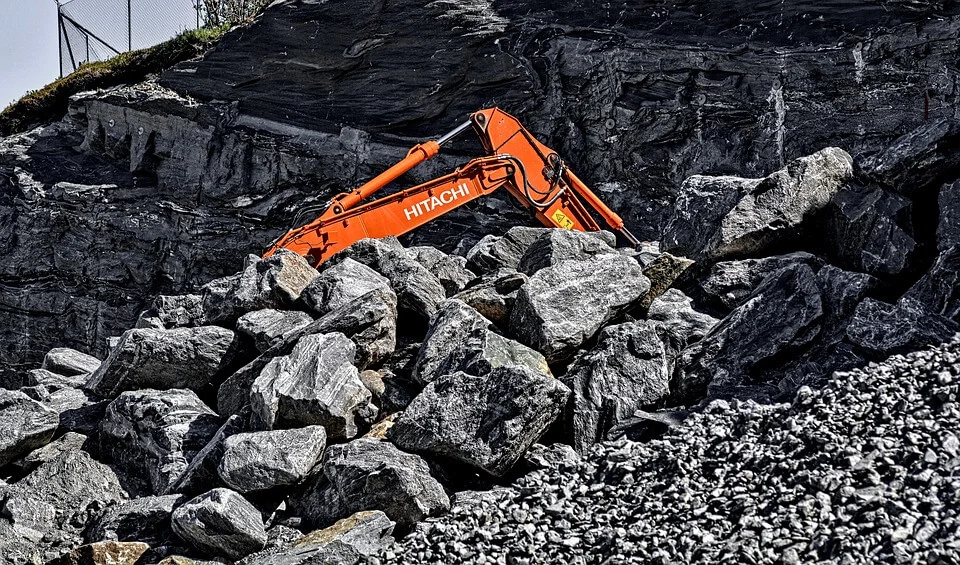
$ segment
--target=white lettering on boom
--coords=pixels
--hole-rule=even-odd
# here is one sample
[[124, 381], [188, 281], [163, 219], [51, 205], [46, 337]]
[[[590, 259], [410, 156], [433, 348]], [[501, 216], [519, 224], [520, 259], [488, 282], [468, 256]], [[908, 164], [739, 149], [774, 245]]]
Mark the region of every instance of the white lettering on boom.
[[431, 211], [438, 207], [442, 207], [470, 194], [468, 183], [461, 183], [455, 188], [449, 189], [442, 192], [438, 195], [430, 196], [419, 202], [405, 209], [404, 213], [407, 220], [421, 216], [423, 213]]

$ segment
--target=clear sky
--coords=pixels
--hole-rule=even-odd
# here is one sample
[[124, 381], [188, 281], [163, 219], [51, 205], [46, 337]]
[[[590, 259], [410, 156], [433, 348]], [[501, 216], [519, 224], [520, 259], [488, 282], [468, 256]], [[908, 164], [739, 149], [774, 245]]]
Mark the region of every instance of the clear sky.
[[38, 89], [59, 78], [58, 56], [57, 13], [55, 0], [0, 0], [0, 109], [29, 91]]

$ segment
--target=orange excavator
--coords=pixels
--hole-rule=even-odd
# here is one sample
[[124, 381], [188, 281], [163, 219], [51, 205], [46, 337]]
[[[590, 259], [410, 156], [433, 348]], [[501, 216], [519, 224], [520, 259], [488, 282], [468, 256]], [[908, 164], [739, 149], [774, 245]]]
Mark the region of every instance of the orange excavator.
[[[495, 107], [474, 112], [467, 121], [438, 139], [425, 142], [412, 148], [405, 158], [357, 189], [335, 196], [327, 210], [316, 220], [292, 230], [275, 242], [263, 256], [267, 257], [284, 248], [302, 255], [316, 267], [339, 251], [362, 239], [402, 235], [454, 209], [503, 187], [546, 226], [597, 232], [601, 228], [591, 214], [591, 209], [612, 229], [619, 232], [635, 246], [639, 242], [625, 227], [622, 219], [599, 199], [565, 164], [558, 154], [541, 143], [512, 116]], [[367, 203], [363, 201], [420, 163], [437, 155], [441, 147], [471, 127], [475, 130], [488, 156], [475, 158], [453, 172], [422, 184]]]

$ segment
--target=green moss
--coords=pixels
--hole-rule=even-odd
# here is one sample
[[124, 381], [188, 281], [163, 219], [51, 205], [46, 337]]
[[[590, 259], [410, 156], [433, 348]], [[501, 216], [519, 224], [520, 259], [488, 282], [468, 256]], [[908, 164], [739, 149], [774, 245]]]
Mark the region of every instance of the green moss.
[[66, 113], [70, 96], [79, 92], [139, 82], [149, 74], [159, 72], [181, 61], [198, 56], [216, 43], [230, 27], [226, 25], [216, 28], [205, 28], [187, 31], [172, 39], [150, 48], [124, 53], [105, 61], [85, 64], [69, 75], [54, 82], [39, 90], [30, 92], [0, 112], [0, 136], [12, 135], [60, 118]]

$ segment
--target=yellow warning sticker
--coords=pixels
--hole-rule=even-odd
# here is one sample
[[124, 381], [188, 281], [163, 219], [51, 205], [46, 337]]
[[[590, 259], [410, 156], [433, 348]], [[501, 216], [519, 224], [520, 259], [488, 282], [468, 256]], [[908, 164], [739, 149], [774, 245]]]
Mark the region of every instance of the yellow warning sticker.
[[556, 223], [559, 227], [567, 229], [574, 229], [574, 222], [559, 209], [552, 214], [552, 218]]

